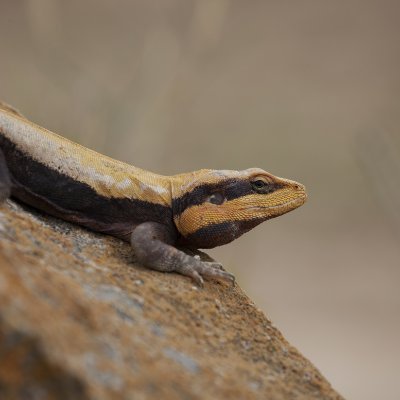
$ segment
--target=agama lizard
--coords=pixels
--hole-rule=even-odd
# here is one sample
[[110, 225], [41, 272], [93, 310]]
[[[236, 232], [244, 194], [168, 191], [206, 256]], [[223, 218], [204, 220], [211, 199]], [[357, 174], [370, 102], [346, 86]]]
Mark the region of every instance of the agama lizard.
[[259, 168], [253, 168], [241, 171], [204, 169], [172, 176], [164, 176], [149, 172], [102, 155], [51, 132], [29, 121], [11, 107], [0, 102], [0, 202], [11, 196], [49, 214], [99, 232], [112, 235], [130, 242], [137, 260], [146, 267], [160, 271], [174, 271], [193, 278], [198, 285], [203, 285], [203, 277], [220, 278], [234, 282], [234, 276], [223, 270], [219, 262], [202, 260], [198, 249], [213, 248], [230, 242], [264, 221], [284, 214], [302, 205], [306, 199], [306, 193], [303, 185], [288, 179], [279, 178]]

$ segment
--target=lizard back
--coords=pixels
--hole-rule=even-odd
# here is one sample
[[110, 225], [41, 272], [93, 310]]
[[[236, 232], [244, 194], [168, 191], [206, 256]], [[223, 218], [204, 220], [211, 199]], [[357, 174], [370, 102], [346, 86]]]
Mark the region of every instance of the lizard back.
[[0, 108], [0, 147], [4, 154], [13, 183], [12, 194], [23, 201], [56, 216], [69, 220], [99, 231], [112, 233], [122, 231], [119, 236], [127, 234], [135, 225], [148, 220], [169, 224], [172, 220], [170, 183], [168, 177], [155, 174], [105, 156], [51, 132], [10, 111]]

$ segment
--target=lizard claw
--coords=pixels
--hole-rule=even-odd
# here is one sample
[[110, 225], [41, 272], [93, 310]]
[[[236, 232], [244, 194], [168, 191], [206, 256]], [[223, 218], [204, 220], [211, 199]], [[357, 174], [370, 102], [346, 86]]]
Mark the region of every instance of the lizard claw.
[[203, 287], [204, 283], [203, 277], [221, 279], [230, 282], [233, 286], [235, 282], [235, 276], [230, 273], [223, 270], [221, 264], [217, 262], [208, 262], [195, 260], [197, 261], [189, 264], [181, 265], [175, 268], [175, 271], [187, 276], [191, 277], [199, 287]]
[[203, 288], [204, 286], [204, 281], [202, 277], [197, 271], [193, 270], [192, 273], [191, 277], [200, 288]]
[[201, 262], [201, 266], [197, 268], [195, 267], [194, 267], [199, 274], [205, 277], [214, 278], [219, 278], [232, 283], [232, 286], [235, 282], [235, 276], [232, 274], [223, 270], [221, 264], [217, 262]]

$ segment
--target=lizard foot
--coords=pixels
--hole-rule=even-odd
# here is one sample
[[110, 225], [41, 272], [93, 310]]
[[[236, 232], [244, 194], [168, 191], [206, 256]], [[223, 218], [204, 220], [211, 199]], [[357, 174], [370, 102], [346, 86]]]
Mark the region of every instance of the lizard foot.
[[142, 265], [155, 270], [166, 272], [176, 272], [189, 277], [193, 279], [198, 285], [202, 287], [204, 283], [204, 278], [215, 278], [229, 281], [233, 285], [235, 281], [234, 275], [223, 270], [222, 265], [204, 253], [197, 250], [181, 250], [171, 245], [176, 239], [168, 228], [161, 224], [153, 222], [144, 222], [136, 227], [132, 232], [131, 237], [131, 244], [137, 259]]
[[217, 278], [230, 282], [233, 286], [235, 282], [235, 276], [227, 271], [222, 270], [222, 265], [217, 262], [211, 262], [197, 261], [197, 262], [189, 264], [183, 264], [179, 266], [175, 267], [175, 271], [184, 275], [190, 277], [201, 287], [203, 287], [204, 283], [203, 277], [212, 278]]

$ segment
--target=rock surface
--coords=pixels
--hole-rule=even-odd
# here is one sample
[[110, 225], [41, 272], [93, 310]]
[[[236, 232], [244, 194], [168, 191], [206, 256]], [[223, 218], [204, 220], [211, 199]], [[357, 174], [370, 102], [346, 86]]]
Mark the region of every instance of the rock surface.
[[302, 399], [341, 399], [315, 367], [287, 342], [269, 320], [237, 286], [233, 288], [224, 283], [206, 282], [204, 289], [197, 289], [189, 279], [175, 274], [165, 274], [144, 269], [136, 265], [129, 245], [116, 239], [96, 234], [56, 219], [42, 215], [31, 209], [11, 201], [0, 205], [0, 399]]

